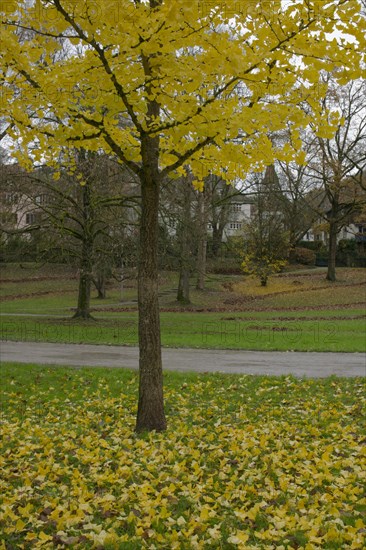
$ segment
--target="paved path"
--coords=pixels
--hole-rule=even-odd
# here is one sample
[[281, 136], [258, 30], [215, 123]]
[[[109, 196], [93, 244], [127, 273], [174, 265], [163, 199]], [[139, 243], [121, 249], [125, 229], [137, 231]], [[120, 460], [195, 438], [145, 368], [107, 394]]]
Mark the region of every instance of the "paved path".
[[[163, 349], [163, 367], [168, 370], [206, 372], [218, 372], [244, 374], [286, 375], [291, 374], [300, 377], [312, 377], [319, 378], [334, 375], [345, 377], [366, 376], [366, 355], [361, 353], [324, 353], [302, 352], [269, 352], [222, 350], [181, 349]], [[55, 365], [120, 367], [129, 368], [138, 368], [138, 349], [134, 347], [43, 343], [25, 342], [0, 342], [0, 361], [11, 361], [25, 363], [35, 363]]]

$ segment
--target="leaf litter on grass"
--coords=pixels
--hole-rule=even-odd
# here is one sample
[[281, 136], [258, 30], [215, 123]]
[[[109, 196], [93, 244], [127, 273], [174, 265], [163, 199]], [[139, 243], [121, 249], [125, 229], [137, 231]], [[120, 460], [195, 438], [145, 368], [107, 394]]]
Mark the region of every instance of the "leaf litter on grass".
[[137, 435], [133, 433], [136, 408], [137, 377], [135, 373], [99, 369], [30, 369], [28, 380], [14, 365], [3, 380], [3, 440], [0, 520], [2, 548], [72, 548], [227, 549], [363, 549], [365, 527], [366, 438], [364, 428], [365, 393], [363, 379], [297, 380], [291, 377], [270, 377], [166, 374], [166, 407], [169, 425], [168, 432]]

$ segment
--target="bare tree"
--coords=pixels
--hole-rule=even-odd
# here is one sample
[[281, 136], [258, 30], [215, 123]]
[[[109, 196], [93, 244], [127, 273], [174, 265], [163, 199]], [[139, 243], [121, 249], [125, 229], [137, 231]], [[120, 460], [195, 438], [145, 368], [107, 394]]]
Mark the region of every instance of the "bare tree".
[[328, 92], [322, 103], [322, 107], [325, 117], [331, 118], [334, 111], [338, 112], [340, 119], [334, 137], [330, 138], [320, 136], [313, 133], [308, 140], [314, 154], [307, 168], [307, 173], [313, 180], [314, 184], [320, 188], [322, 192], [317, 207], [318, 212], [328, 224], [329, 238], [329, 252], [328, 269], [326, 278], [330, 281], [336, 281], [336, 272], [335, 265], [336, 259], [337, 237], [338, 233], [349, 221], [351, 215], [356, 212], [365, 201], [365, 191], [364, 176], [366, 164], [366, 110], [365, 106], [366, 90], [366, 81], [354, 81], [342, 87], [337, 85], [331, 75], [327, 74], [325, 78], [328, 85]]
[[282, 161], [276, 164], [279, 175], [279, 187], [277, 191], [277, 202], [283, 216], [284, 227], [288, 234], [290, 250], [295, 248], [299, 241], [301, 241], [317, 219], [318, 215], [309, 202], [309, 192], [313, 191], [313, 182], [307, 175], [307, 169], [306, 165], [298, 164], [294, 162], [286, 163]]
[[[55, 255], [70, 259], [77, 265], [79, 278], [77, 306], [74, 318], [91, 319], [90, 309], [91, 287], [94, 282], [101, 297], [105, 290], [105, 277], [114, 261], [116, 238], [121, 246], [121, 226], [133, 223], [133, 215], [127, 215], [127, 208], [131, 212], [138, 204], [138, 198], [134, 193], [134, 182], [127, 170], [104, 156], [82, 150], [68, 151], [60, 162], [60, 179], [55, 179], [53, 170], [41, 166], [29, 173], [25, 173], [15, 165], [10, 165], [9, 170], [16, 171], [17, 177], [12, 175], [17, 194], [27, 206], [32, 215], [28, 223], [22, 228], [8, 229], [8, 233], [15, 235], [23, 235], [38, 231], [47, 236], [44, 242], [48, 257], [53, 250]], [[68, 173], [71, 154], [75, 163], [75, 169], [72, 175]]]

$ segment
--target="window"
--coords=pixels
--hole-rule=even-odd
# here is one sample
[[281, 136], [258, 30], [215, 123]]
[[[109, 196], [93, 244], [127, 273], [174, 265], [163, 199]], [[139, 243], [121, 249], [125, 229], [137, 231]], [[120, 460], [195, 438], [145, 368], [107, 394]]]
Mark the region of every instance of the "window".
[[6, 193], [4, 199], [5, 204], [6, 204], [10, 205], [15, 204], [19, 201], [19, 198], [17, 194], [15, 193]]
[[37, 217], [36, 213], [31, 212], [26, 214], [26, 224], [31, 225], [35, 223], [36, 223]]
[[43, 194], [36, 196], [35, 201], [38, 204], [48, 204], [50, 201], [50, 196], [47, 194]]
[[27, 213], [26, 216], [26, 224], [30, 224], [34, 223], [34, 214], [30, 213]]
[[230, 229], [236, 230], [241, 229], [242, 225], [241, 223], [237, 222], [232, 222], [234, 223], [230, 223]]
[[241, 204], [239, 203], [235, 203], [230, 206], [230, 211], [233, 212], [240, 212], [241, 210]]

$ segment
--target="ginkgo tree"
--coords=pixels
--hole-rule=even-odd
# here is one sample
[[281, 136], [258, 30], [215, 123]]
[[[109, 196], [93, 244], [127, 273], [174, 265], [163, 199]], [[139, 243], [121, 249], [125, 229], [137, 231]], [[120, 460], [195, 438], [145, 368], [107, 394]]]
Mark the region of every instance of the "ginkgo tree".
[[[319, 69], [329, 70], [339, 66], [338, 79], [343, 82], [361, 76], [361, 54], [365, 49], [365, 23], [358, 0], [334, 0], [327, 2], [296, 0], [284, 3], [280, 0], [239, 2], [232, 0], [223, 2], [175, 0], [98, 0], [57, 0], [13, 1], [2, 2], [2, 77], [4, 85], [2, 112], [12, 126], [10, 133], [21, 145], [20, 162], [31, 165], [27, 146], [33, 145], [33, 154], [52, 164], [59, 147], [70, 145], [115, 156], [139, 177], [141, 186], [140, 258], [138, 281], [140, 367], [139, 399], [136, 431], [167, 428], [164, 413], [157, 277], [157, 249], [159, 188], [164, 178], [184, 175], [185, 166], [189, 166], [200, 189], [207, 174], [214, 173], [229, 182], [253, 169], [262, 169], [276, 158], [301, 160], [299, 130], [310, 121], [301, 106], [303, 101], [314, 99], [313, 121], [322, 135], [331, 135], [333, 121], [315, 110], [327, 87], [319, 85]], [[286, 125], [292, 128], [292, 140], [280, 149], [272, 145], [269, 134], [280, 130]]]

